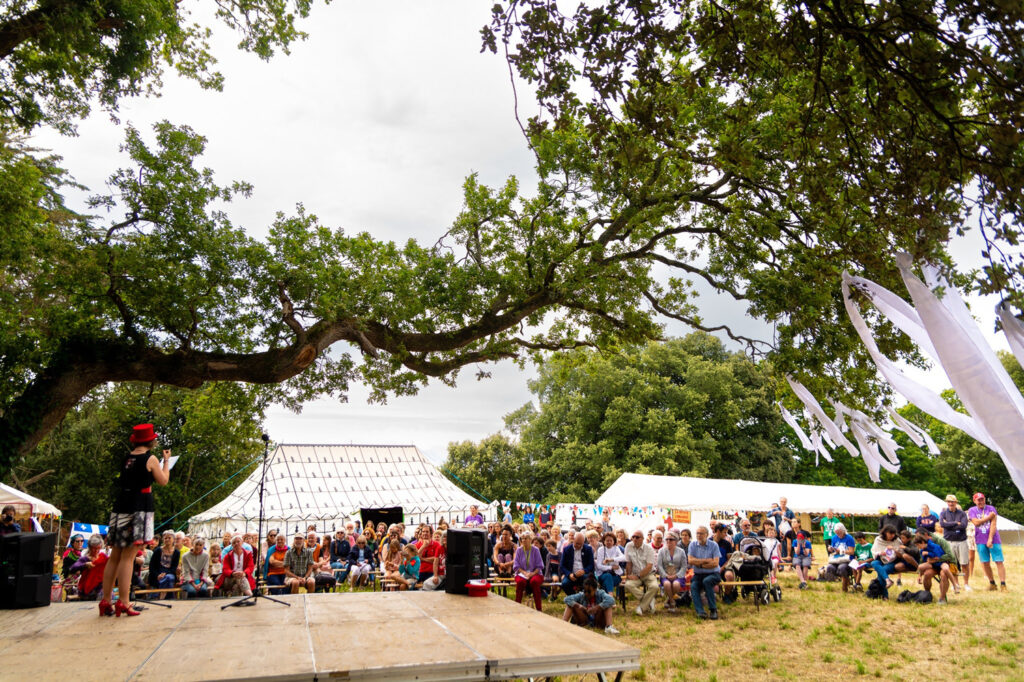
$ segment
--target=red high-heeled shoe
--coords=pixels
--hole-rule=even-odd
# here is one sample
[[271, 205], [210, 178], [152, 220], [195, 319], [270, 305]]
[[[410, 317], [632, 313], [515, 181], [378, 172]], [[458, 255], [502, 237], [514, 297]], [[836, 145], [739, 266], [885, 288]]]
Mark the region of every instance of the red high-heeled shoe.
[[134, 610], [130, 605], [126, 605], [123, 601], [119, 600], [114, 604], [115, 617], [119, 617], [122, 613], [128, 616], [135, 616], [140, 615], [141, 612]]
[[110, 602], [106, 600], [101, 600], [98, 605], [99, 609], [99, 616], [113, 616], [115, 612], [114, 608]]

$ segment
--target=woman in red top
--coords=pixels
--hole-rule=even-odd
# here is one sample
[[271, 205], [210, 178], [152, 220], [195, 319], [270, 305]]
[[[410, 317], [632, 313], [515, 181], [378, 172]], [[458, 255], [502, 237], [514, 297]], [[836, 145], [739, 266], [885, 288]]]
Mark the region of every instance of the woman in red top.
[[[124, 601], [129, 599], [134, 561], [139, 549], [153, 537], [154, 519], [153, 483], [163, 486], [169, 482], [169, 468], [170, 449], [164, 449], [162, 463], [150, 452], [155, 446], [158, 438], [152, 424], [139, 424], [134, 427], [129, 441], [134, 447], [122, 462], [118, 484], [118, 492], [110, 518], [107, 540], [112, 549], [102, 577], [103, 597], [99, 605], [100, 615], [140, 615]], [[110, 601], [115, 582], [119, 592], [117, 604], [111, 605]]]

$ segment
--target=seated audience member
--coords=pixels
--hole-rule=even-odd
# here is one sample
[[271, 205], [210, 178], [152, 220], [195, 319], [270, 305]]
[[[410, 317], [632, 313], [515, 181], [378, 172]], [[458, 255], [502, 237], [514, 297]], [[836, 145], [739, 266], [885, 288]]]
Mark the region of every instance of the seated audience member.
[[76, 534], [72, 536], [67, 549], [63, 552], [62, 559], [62, 566], [61, 575], [65, 578], [69, 578], [74, 574], [71, 570], [72, 566], [78, 561], [85, 549], [84, 537], [80, 534]]
[[511, 526], [506, 526], [502, 530], [497, 542], [494, 547], [492, 558], [495, 571], [500, 578], [511, 578], [513, 573], [514, 556], [516, 548], [512, 536], [512, 530]]
[[429, 525], [424, 524], [420, 534], [420, 539], [416, 544], [421, 563], [419, 577], [420, 582], [424, 582], [432, 577], [434, 573], [434, 566], [437, 555], [441, 548], [440, 543], [435, 541], [434, 534]]
[[621, 580], [626, 555], [616, 542], [616, 538], [613, 532], [604, 533], [603, 544], [598, 548], [595, 558], [595, 576], [603, 590], [613, 595]]
[[273, 595], [283, 594], [287, 588], [285, 584], [286, 578], [285, 559], [289, 548], [286, 535], [281, 533], [276, 536], [274, 545], [269, 549], [266, 564], [266, 581], [269, 593]]
[[[372, 527], [366, 527], [362, 534], [366, 543], [366, 547], [370, 552], [376, 556], [380, 542], [381, 544], [381, 537], [377, 535]], [[405, 543], [404, 538], [399, 538], [401, 544]]]
[[320, 551], [319, 559], [314, 551], [314, 563], [313, 574], [315, 586], [315, 590], [319, 592], [327, 592], [333, 590], [337, 584], [337, 579], [330, 564], [329, 536], [325, 536], [324, 541], [319, 547]]
[[[553, 539], [549, 539], [546, 544], [546, 556], [544, 582], [558, 582], [560, 579], [559, 573], [561, 560], [561, 555], [558, 546], [558, 542]], [[558, 587], [552, 587], [552, 598], [557, 595]]]
[[[78, 585], [78, 593], [81, 600], [96, 600], [102, 592], [103, 575], [108, 558], [104, 548], [103, 537], [95, 533], [89, 537], [87, 549], [81, 553], [79, 559], [69, 568], [72, 574], [80, 574]], [[173, 549], [173, 534], [172, 537], [172, 551]]]
[[687, 566], [686, 553], [679, 545], [678, 535], [673, 532], [668, 535], [665, 546], [660, 549], [657, 554], [657, 570], [660, 580], [661, 587], [666, 597], [666, 607], [669, 612], [676, 612], [676, 600], [679, 595], [683, 594], [686, 588], [686, 578]]
[[[179, 553], [174, 549], [175, 537], [173, 531], [165, 531], [162, 535], [162, 544], [153, 551], [149, 567], [148, 583], [151, 588], [169, 589], [174, 587], [177, 581], [179, 565]], [[164, 598], [166, 594], [162, 593], [160, 598]]]
[[427, 590], [434, 590], [441, 589], [444, 585], [446, 569], [447, 531], [440, 530], [440, 523], [439, 530], [435, 531], [434, 536], [434, 541], [440, 545], [440, 549], [434, 558], [434, 571], [432, 577], [427, 580], [423, 581], [422, 589]]
[[368, 584], [374, 565], [373, 553], [367, 546], [367, 542], [365, 536], [361, 535], [357, 537], [355, 545], [350, 552], [348, 557], [349, 573], [349, 581], [352, 588]]
[[930, 533], [934, 533], [939, 519], [938, 514], [930, 510], [929, 505], [925, 504], [922, 505], [920, 514], [916, 519], [916, 530], [926, 530]]
[[339, 580], [346, 581], [348, 574], [348, 557], [351, 551], [352, 546], [346, 534], [342, 531], [336, 531], [335, 537], [330, 546], [331, 568], [336, 571], [341, 571], [338, 577]]
[[949, 569], [949, 562], [952, 561], [952, 556], [946, 553], [944, 549], [923, 533], [917, 533], [912, 540], [919, 552], [920, 560], [918, 570], [921, 576], [924, 589], [930, 592], [933, 578], [939, 575], [940, 581], [940, 595], [939, 604], [946, 604], [951, 575]]
[[221, 543], [222, 551], [222, 558], [230, 550], [233, 534], [229, 531], [225, 530], [223, 534]]
[[[694, 573], [690, 584], [691, 596], [697, 616], [702, 619], [710, 618], [715, 621], [719, 618], [715, 598], [715, 589], [721, 580], [719, 569], [720, 550], [718, 544], [708, 539], [708, 529], [704, 526], [699, 526], [696, 533], [697, 539], [690, 543], [688, 551], [688, 563], [693, 567]], [[707, 599], [710, 616], [705, 612], [702, 600], [702, 590]]]
[[524, 593], [528, 590], [533, 594], [536, 610], [541, 611], [544, 564], [539, 548], [533, 544], [534, 535], [528, 531], [520, 536], [521, 546], [516, 549], [513, 561], [513, 568], [516, 587], [516, 603], [522, 603]]
[[936, 533], [932, 533], [923, 529], [920, 533], [930, 540], [936, 543], [944, 551], [944, 557], [943, 561], [947, 564], [946, 570], [948, 573], [947, 578], [954, 591], [954, 594], [959, 594], [960, 587], [958, 578], [960, 567], [959, 562], [952, 544], [942, 534]]
[[600, 532], [593, 528], [585, 533], [586, 542], [590, 545], [596, 556], [599, 547], [602, 545], [600, 537]]
[[8, 504], [4, 506], [0, 514], [0, 538], [4, 535], [22, 532], [21, 525], [14, 521], [16, 509], [13, 505]]
[[856, 542], [846, 531], [845, 525], [841, 523], [836, 523], [831, 527], [832, 535], [830, 543], [827, 547], [829, 558], [826, 570], [830, 575], [842, 580], [842, 588], [844, 592], [848, 591], [852, 572], [850, 563], [855, 554]]
[[208, 570], [209, 577], [215, 582], [217, 581], [222, 571], [221, 546], [217, 543], [212, 543], [209, 548], [208, 554], [210, 558]]
[[892, 587], [893, 581], [889, 576], [896, 566], [898, 553], [902, 553], [902, 544], [899, 540], [895, 526], [884, 526], [873, 542], [871, 552], [873, 559], [871, 567], [880, 579], [885, 582], [887, 587]]
[[572, 544], [562, 549], [559, 571], [561, 579], [561, 587], [566, 594], [572, 594], [580, 590], [586, 577], [594, 575], [594, 557], [592, 548], [584, 542], [585, 538], [582, 533], [574, 533]]
[[871, 563], [873, 559], [871, 551], [872, 546], [867, 537], [866, 533], [858, 531], [852, 534], [855, 542], [854, 551], [854, 558], [850, 565], [854, 567], [852, 576], [855, 590], [863, 590], [862, 580], [865, 573], [872, 573]]
[[[719, 571], [723, 581], [727, 582], [736, 581], [736, 574], [733, 568], [726, 564], [736, 549], [729, 535], [729, 527], [722, 522], [714, 526], [713, 538], [720, 550]], [[725, 587], [723, 591], [723, 599], [728, 603], [732, 603], [738, 595], [735, 587]], [[742, 530], [738, 534], [742, 536]]]
[[656, 554], [665, 546], [664, 537], [664, 533], [656, 528], [651, 534], [651, 546]]
[[254, 575], [255, 566], [252, 551], [245, 549], [241, 535], [235, 535], [232, 539], [228, 552], [223, 558], [222, 574], [215, 586], [228, 596], [250, 596], [256, 587]]
[[629, 537], [625, 529], [619, 528], [614, 531], [616, 545], [624, 552], [625, 548], [629, 541]]
[[657, 555], [652, 547], [646, 543], [642, 531], [636, 530], [632, 534], [630, 543], [625, 550], [626, 564], [624, 578], [624, 589], [639, 601], [636, 611], [637, 615], [642, 615], [645, 610], [653, 614], [656, 608], [655, 601], [657, 597], [659, 581], [656, 569]]
[[[813, 555], [812, 542], [809, 534], [797, 528], [796, 537], [793, 541], [791, 554], [793, 567], [797, 573], [800, 580], [799, 589], [807, 589], [808, 573], [813, 562]], [[794, 520], [794, 528], [797, 522]]]
[[182, 587], [187, 598], [208, 597], [210, 588], [213, 584], [208, 572], [210, 557], [205, 550], [205, 538], [198, 537], [193, 540], [191, 550], [186, 553], [181, 561], [182, 565]]
[[[908, 528], [899, 532], [899, 538], [902, 545], [901, 550], [897, 551], [897, 562], [893, 569], [894, 573], [916, 572], [920, 562], [920, 553], [913, 541], [914, 535]], [[896, 584], [900, 584], [899, 578]]]
[[[276, 528], [269, 530], [265, 539], [260, 542], [260, 551], [265, 558], [269, 551], [275, 547], [276, 543], [276, 539], [279, 532]], [[264, 577], [266, 576], [266, 572], [264, 569]]]
[[589, 625], [603, 629], [608, 634], [619, 634], [618, 630], [613, 626], [613, 615], [615, 604], [614, 598], [603, 590], [599, 589], [596, 581], [591, 575], [583, 583], [582, 590], [572, 595], [565, 597], [564, 601], [566, 608], [562, 620], [584, 626]]
[[679, 531], [680, 541], [680, 547], [685, 550], [689, 547], [689, 543], [692, 542], [692, 534], [689, 528], [684, 528]]
[[292, 545], [285, 554], [285, 583], [291, 594], [299, 593], [300, 588], [305, 588], [307, 593], [315, 592], [315, 585], [313, 552], [305, 546], [305, 537], [300, 534], [295, 534]]
[[415, 589], [418, 582], [421, 562], [416, 546], [411, 543], [405, 546], [401, 551], [401, 560], [399, 564], [397, 576], [394, 578], [400, 591], [411, 589]]
[[752, 530], [752, 525], [749, 519], [744, 518], [739, 523], [739, 531], [733, 537], [733, 543], [737, 548], [741, 540], [746, 537], [756, 537], [756, 534]]

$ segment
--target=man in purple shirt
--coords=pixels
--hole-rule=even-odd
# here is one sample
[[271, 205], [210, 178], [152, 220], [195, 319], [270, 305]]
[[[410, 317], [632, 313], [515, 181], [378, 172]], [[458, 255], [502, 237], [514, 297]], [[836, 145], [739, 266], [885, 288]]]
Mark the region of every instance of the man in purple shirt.
[[978, 556], [986, 575], [990, 582], [989, 591], [997, 590], [990, 562], [995, 561], [1000, 581], [1000, 589], [1006, 591], [1004, 559], [1001, 547], [1001, 541], [997, 528], [997, 513], [994, 507], [986, 504], [986, 498], [982, 493], [977, 492], [971, 497], [976, 504], [968, 512], [968, 518], [974, 528]]

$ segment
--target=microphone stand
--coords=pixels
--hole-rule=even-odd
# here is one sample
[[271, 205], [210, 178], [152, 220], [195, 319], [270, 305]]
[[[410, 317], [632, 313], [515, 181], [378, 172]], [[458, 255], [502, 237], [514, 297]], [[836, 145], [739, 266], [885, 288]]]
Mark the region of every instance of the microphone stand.
[[269, 435], [264, 432], [261, 436], [264, 443], [263, 463], [259, 489], [259, 511], [257, 541], [257, 546], [254, 550], [256, 555], [255, 560], [255, 571], [257, 587], [250, 596], [246, 596], [221, 607], [221, 611], [229, 607], [257, 605], [259, 599], [263, 599], [287, 606], [291, 606], [289, 602], [263, 594], [259, 591], [258, 578], [261, 574], [261, 568], [264, 558], [259, 544], [263, 537], [262, 532], [264, 509], [265, 480], [269, 464]]

